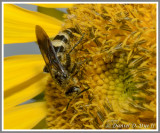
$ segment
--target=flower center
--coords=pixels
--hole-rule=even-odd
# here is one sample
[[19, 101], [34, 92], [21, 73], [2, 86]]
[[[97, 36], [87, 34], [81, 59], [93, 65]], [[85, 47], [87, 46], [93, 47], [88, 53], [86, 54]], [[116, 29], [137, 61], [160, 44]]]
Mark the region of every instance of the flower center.
[[[155, 124], [156, 122], [156, 46], [156, 36], [154, 28], [155, 24], [151, 18], [155, 16], [154, 12], [148, 12], [148, 19], [143, 19], [144, 14], [143, 11], [153, 10], [155, 7], [151, 5], [122, 5], [114, 4], [116, 5], [106, 4], [92, 4], [87, 5], [78, 5], [70, 10], [71, 15], [68, 15], [64, 28], [76, 27], [77, 23], [82, 33], [86, 33], [82, 41], [72, 52], [71, 57], [72, 61], [78, 62], [81, 66], [76, 77], [81, 90], [83, 90], [89, 86], [89, 89], [83, 92], [72, 100], [68, 109], [66, 111], [66, 107], [69, 101], [62, 90], [66, 89], [61, 87], [55, 87], [55, 81], [50, 79], [46, 91], [46, 100], [48, 107], [48, 115], [46, 119], [48, 127], [51, 129], [128, 129], [141, 128], [146, 129], [146, 127], [142, 127], [139, 125], [149, 124], [148, 129], [156, 128]], [[73, 39], [70, 45], [73, 47], [78, 39]]]

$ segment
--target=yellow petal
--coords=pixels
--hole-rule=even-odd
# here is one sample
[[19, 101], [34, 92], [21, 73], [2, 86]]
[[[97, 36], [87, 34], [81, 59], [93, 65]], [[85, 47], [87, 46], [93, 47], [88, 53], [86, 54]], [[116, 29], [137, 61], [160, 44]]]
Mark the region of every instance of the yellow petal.
[[34, 103], [22, 105], [15, 107], [12, 108], [8, 110], [4, 111], [4, 129], [30, 129], [32, 128], [40, 122], [46, 115], [47, 111], [45, 102], [36, 102], [38, 103]]
[[52, 4], [38, 4], [30, 3], [30, 4], [39, 6], [49, 8], [69, 8], [73, 6], [75, 4], [69, 4], [65, 3], [61, 4], [60, 3]]
[[40, 73], [41, 73], [45, 64], [43, 59], [41, 55], [19, 55], [17, 56], [13, 56], [4, 58], [4, 89], [5, 91], [11, 89], [16, 86], [26, 81]]
[[4, 108], [7, 109], [24, 102], [34, 97], [39, 94], [45, 89], [46, 81], [49, 75], [42, 72], [44, 63], [42, 62], [45, 62], [41, 59], [41, 55], [25, 55], [21, 56], [8, 57], [5, 59], [4, 72]]
[[27, 42], [36, 41], [35, 30], [35, 25], [39, 25], [44, 28], [44, 29], [50, 37], [52, 37], [56, 35], [59, 31], [61, 27], [62, 22], [59, 20], [44, 14], [40, 14], [42, 13], [27, 10], [11, 4], [4, 4], [4, 42], [5, 44], [16, 43], [20, 43]]
[[4, 92], [4, 109], [6, 110], [12, 107], [22, 103], [38, 95], [39, 94], [45, 89], [47, 78], [42, 75], [42, 73], [21, 84], [11, 90], [7, 91]]

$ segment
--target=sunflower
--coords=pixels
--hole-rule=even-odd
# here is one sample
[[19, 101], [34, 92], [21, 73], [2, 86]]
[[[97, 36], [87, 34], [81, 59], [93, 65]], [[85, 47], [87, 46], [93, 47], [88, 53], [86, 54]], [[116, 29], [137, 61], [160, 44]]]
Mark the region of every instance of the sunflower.
[[[4, 4], [4, 44], [36, 41], [35, 32], [35, 25], [40, 25], [46, 31], [51, 39], [60, 31], [70, 28], [77, 28], [80, 34], [74, 33], [74, 37], [71, 40], [70, 45], [73, 46], [81, 37], [84, 32], [84, 37], [78, 46], [71, 52], [71, 60], [79, 65], [76, 77], [79, 85], [84, 90], [89, 87], [90, 88], [71, 101], [69, 108], [66, 111], [66, 106], [68, 101], [62, 90], [66, 88], [57, 88], [54, 81], [49, 75], [42, 72], [44, 66], [44, 62], [41, 55], [24, 55], [8, 57], [4, 58], [4, 129], [42, 129], [46, 128], [51, 129], [156, 129], [156, 4], [88, 4], [64, 5], [69, 6], [68, 13], [63, 16], [65, 18], [63, 23], [57, 19], [38, 12], [34, 12], [23, 9], [14, 5]], [[23, 104], [24, 102], [34, 98], [35, 102]], [[40, 6], [46, 6], [55, 7], [54, 5], [37, 5]]]

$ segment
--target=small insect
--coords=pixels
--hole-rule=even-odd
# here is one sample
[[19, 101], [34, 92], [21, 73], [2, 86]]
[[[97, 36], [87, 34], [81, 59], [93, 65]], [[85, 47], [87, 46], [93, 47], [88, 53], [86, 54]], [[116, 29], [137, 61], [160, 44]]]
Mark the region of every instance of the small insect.
[[[40, 49], [42, 55], [45, 61], [46, 65], [43, 70], [44, 72], [48, 72], [52, 75], [51, 76], [55, 81], [58, 86], [62, 88], [66, 88], [65, 93], [66, 96], [70, 98], [70, 100], [68, 104], [66, 109], [67, 109], [71, 100], [80, 94], [89, 89], [84, 89], [82, 92], [79, 85], [78, 87], [75, 77], [76, 71], [75, 73], [76, 65], [74, 65], [71, 69], [71, 61], [70, 54], [75, 47], [81, 42], [84, 36], [84, 33], [80, 39], [74, 46], [66, 55], [64, 58], [64, 54], [66, 50], [66, 49], [70, 47], [70, 38], [74, 36], [73, 35], [72, 32], [76, 32], [77, 31], [73, 28], [67, 29], [61, 32], [51, 41], [44, 29], [38, 25], [36, 25], [36, 34], [38, 45]], [[63, 60], [65, 60], [65, 63], [62, 63]]]

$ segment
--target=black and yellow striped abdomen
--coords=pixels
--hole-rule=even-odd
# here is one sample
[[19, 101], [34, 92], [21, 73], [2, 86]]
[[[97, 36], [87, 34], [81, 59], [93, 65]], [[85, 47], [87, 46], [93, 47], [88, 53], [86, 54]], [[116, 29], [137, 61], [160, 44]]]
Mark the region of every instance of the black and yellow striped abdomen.
[[70, 38], [73, 37], [72, 31], [73, 32], [76, 30], [74, 29], [67, 29], [61, 32], [57, 35], [55, 37], [52, 41], [52, 45], [54, 46], [55, 50], [57, 53], [57, 54], [65, 52], [66, 48], [68, 48], [70, 44]]
[[[72, 33], [77, 31], [73, 28], [68, 28], [70, 29], [67, 29], [63, 31], [58, 33], [51, 42], [52, 42], [52, 44], [56, 52], [57, 56], [61, 61], [65, 59], [63, 58], [67, 58], [65, 57], [64, 56], [64, 52], [65, 54], [66, 49], [70, 47], [70, 38], [74, 37], [73, 36], [73, 35]], [[47, 67], [46, 69], [46, 65], [43, 70], [44, 72], [48, 72]]]

